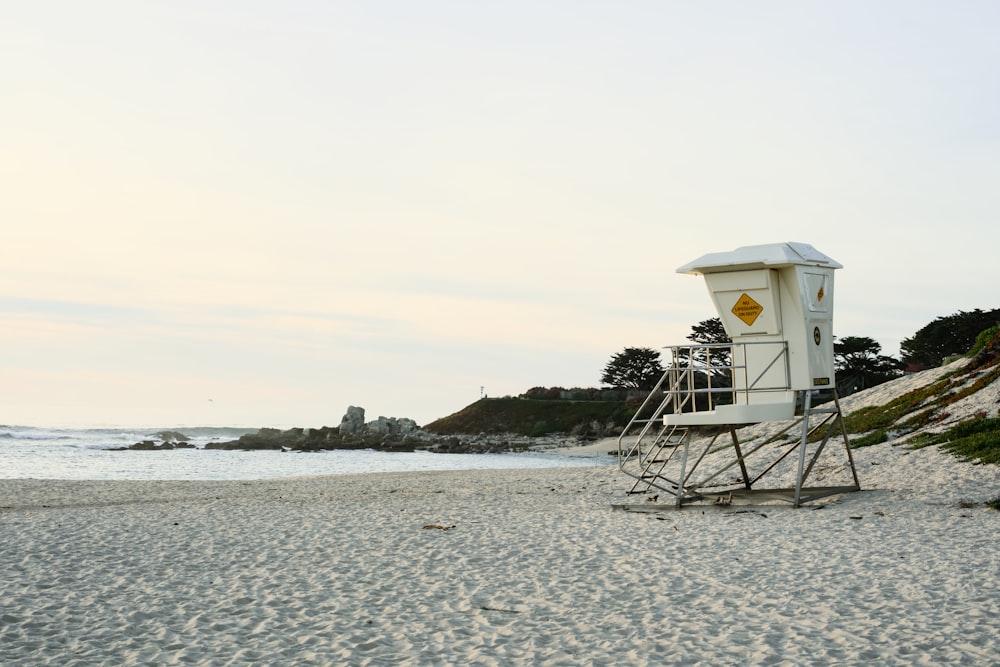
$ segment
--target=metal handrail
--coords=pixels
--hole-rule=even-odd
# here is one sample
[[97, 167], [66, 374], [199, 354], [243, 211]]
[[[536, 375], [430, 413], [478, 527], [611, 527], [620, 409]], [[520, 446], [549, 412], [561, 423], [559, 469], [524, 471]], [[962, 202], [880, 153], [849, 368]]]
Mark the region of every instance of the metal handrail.
[[[730, 403], [736, 404], [741, 396], [748, 404], [750, 393], [784, 391], [790, 390], [790, 378], [787, 360], [787, 341], [754, 341], [750, 342], [682, 345], [670, 347], [670, 363], [618, 438], [618, 467], [631, 475], [625, 465], [634, 457], [642, 471], [637, 479], [646, 474], [661, 449], [670, 446], [678, 436], [676, 426], [668, 427], [661, 418], [669, 411], [674, 414], [708, 412], [723, 404], [721, 396], [728, 395]], [[762, 345], [777, 346], [778, 350], [759, 374], [750, 383], [746, 347]], [[758, 386], [773, 367], [784, 359], [785, 384], [772, 387]], [[715, 384], [718, 378], [725, 375], [729, 376], [729, 386]], [[707, 408], [703, 410], [697, 400], [699, 396], [707, 396]], [[735, 363], [737, 348], [742, 348], [743, 364]], [[697, 377], [705, 378], [705, 387], [697, 387]], [[627, 436], [635, 438], [627, 448], [623, 442]], [[632, 429], [642, 424], [638, 434], [629, 435]], [[742, 386], [735, 382], [741, 373]], [[643, 453], [643, 445], [648, 443], [648, 449]]]
[[[757, 342], [725, 343], [674, 346], [670, 347], [672, 363], [665, 373], [678, 379], [668, 391], [673, 394], [694, 396], [704, 394], [709, 396], [708, 412], [714, 409], [712, 395], [728, 394], [732, 403], [737, 403], [737, 396], [748, 397], [751, 392], [765, 392], [788, 391], [791, 385], [788, 364], [787, 341], [759, 341]], [[737, 348], [743, 348], [743, 359], [747, 358], [746, 349], [751, 346], [770, 346], [778, 348], [766, 366], [751, 380], [746, 362], [738, 365], [735, 361]], [[784, 383], [772, 386], [762, 386], [761, 382], [775, 366], [783, 361], [784, 367]], [[729, 363], [712, 363], [712, 351], [728, 350]], [[712, 382], [721, 374], [729, 374], [730, 386], [715, 387]], [[696, 401], [682, 401], [690, 407], [690, 412], [701, 412]], [[696, 386], [696, 373], [705, 378], [706, 387], [700, 388]], [[742, 386], [736, 382], [738, 375], [742, 375]]]
[[[861, 489], [835, 390], [836, 409], [811, 407], [811, 391], [799, 389], [793, 392], [788, 342], [770, 340], [720, 344], [670, 346], [668, 367], [618, 439], [619, 468], [635, 480], [627, 495], [665, 492], [673, 497], [677, 508], [688, 502], [716, 499], [717, 505], [732, 502], [734, 492], [743, 497], [782, 497], [796, 506], [831, 494]], [[827, 486], [804, 486], [838, 426], [843, 438], [854, 484]], [[764, 437], [740, 444], [736, 429], [758, 413], [767, 421], [786, 422], [784, 407], [798, 405], [801, 398], [801, 416]], [[794, 487], [760, 488], [757, 484], [781, 471], [779, 464], [796, 456]], [[801, 438], [772, 447], [786, 432], [801, 426]], [[709, 459], [708, 454], [732, 448], [735, 458]], [[824, 429], [823, 439], [806, 454], [811, 435]], [[733, 442], [716, 448], [717, 438], [728, 432]], [[734, 405], [733, 413], [720, 409], [727, 397]], [[674, 420], [664, 417], [671, 411], [681, 416]], [[699, 425], [713, 425], [710, 431], [699, 431]], [[726, 487], [737, 487], [730, 490], [727, 501], [724, 495]], [[739, 477], [730, 476], [738, 466]], [[788, 420], [798, 411], [788, 411]], [[821, 415], [819, 423], [809, 421]], [[760, 345], [774, 346], [761, 351]], [[648, 507], [647, 502], [634, 507]], [[655, 501], [658, 496], [645, 499]]]

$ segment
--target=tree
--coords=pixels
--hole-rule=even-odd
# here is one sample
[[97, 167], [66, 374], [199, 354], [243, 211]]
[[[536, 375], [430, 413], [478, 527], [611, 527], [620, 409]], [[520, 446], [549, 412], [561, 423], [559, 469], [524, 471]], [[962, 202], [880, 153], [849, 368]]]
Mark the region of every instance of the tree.
[[[727, 344], [732, 342], [720, 318], [717, 317], [702, 321], [692, 327], [692, 333], [687, 336], [688, 340], [701, 345]], [[711, 350], [711, 364], [708, 363], [708, 354], [695, 352], [694, 361], [699, 361], [713, 367], [712, 375], [718, 380], [722, 380], [727, 387], [731, 374], [729, 370], [718, 370], [719, 366], [728, 367], [731, 363], [731, 348], [726, 347]]]
[[614, 354], [604, 369], [601, 380], [605, 385], [617, 388], [626, 388], [646, 390], [651, 390], [659, 380], [664, 371], [660, 359], [660, 353], [652, 348], [643, 348], [627, 347], [621, 352]]
[[846, 336], [834, 342], [834, 364], [838, 379], [838, 387], [843, 387], [845, 394], [880, 384], [897, 377], [901, 374], [901, 362], [889, 356], [880, 354], [882, 346], [872, 338], [866, 337]]
[[941, 365], [946, 357], [967, 352], [975, 342], [978, 334], [1000, 322], [1000, 309], [985, 311], [977, 309], [968, 312], [960, 311], [951, 315], [937, 318], [916, 332], [913, 337], [904, 339], [901, 344], [901, 357], [903, 362], [928, 367], [935, 367]]
[[731, 343], [731, 339], [726, 332], [723, 324], [720, 318], [717, 317], [702, 321], [692, 327], [692, 333], [686, 337], [695, 343], [702, 344]]

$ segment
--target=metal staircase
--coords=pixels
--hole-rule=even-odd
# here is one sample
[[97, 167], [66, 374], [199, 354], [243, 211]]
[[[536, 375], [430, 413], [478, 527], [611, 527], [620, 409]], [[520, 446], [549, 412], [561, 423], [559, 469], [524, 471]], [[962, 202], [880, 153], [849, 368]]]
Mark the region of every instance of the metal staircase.
[[[652, 505], [647, 502], [662, 495], [672, 495], [674, 507], [703, 500], [725, 505], [746, 498], [787, 500], [795, 506], [829, 495], [860, 489], [836, 391], [832, 391], [832, 404], [812, 407], [812, 391], [791, 391], [786, 384], [767, 382], [745, 376], [748, 351], [739, 349], [747, 344], [732, 344], [673, 346], [668, 368], [618, 438], [618, 461], [620, 469], [635, 480], [626, 495], [652, 495], [641, 508], [650, 509], [664, 505]], [[843, 484], [810, 487], [805, 485], [832, 437], [840, 434], [844, 440], [850, 477]], [[741, 445], [736, 430], [757, 421], [776, 421], [776, 429]], [[785, 364], [786, 352], [782, 346], [767, 370]], [[763, 488], [778, 478], [786, 484], [777, 488]], [[801, 426], [799, 437], [791, 441], [786, 434]], [[799, 459], [780, 465], [796, 451]], [[786, 411], [788, 420], [773, 417]], [[759, 420], [747, 420], [753, 414], [762, 415]], [[736, 415], [740, 419], [735, 423], [725, 422]], [[639, 509], [626, 503], [622, 509]]]
[[665, 424], [663, 416], [712, 412], [719, 404], [733, 404], [736, 400], [732, 379], [735, 372], [745, 369], [732, 366], [733, 344], [671, 346], [668, 367], [618, 438], [619, 468], [636, 480], [627, 495], [645, 494], [655, 489], [678, 495], [684, 474], [672, 477], [666, 472], [678, 451], [689, 439], [690, 426]]

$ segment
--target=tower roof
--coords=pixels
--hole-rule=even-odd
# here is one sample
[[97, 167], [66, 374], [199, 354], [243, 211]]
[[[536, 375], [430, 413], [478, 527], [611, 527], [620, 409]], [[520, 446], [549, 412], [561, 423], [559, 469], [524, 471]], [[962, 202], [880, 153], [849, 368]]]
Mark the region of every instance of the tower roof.
[[796, 265], [815, 266], [837, 269], [844, 268], [841, 264], [817, 250], [810, 244], [793, 242], [746, 246], [727, 252], [709, 253], [678, 268], [676, 272], [697, 275], [703, 274], [766, 268], [777, 268]]

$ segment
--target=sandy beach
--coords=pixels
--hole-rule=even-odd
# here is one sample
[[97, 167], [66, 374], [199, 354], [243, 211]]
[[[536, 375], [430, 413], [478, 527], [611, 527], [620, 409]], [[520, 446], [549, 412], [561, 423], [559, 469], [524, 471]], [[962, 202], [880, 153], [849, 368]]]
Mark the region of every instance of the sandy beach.
[[1000, 492], [1000, 469], [963, 463], [932, 448], [914, 451], [885, 444], [855, 451], [865, 491], [823, 499], [815, 507], [693, 508], [644, 513], [615, 510], [630, 482], [613, 466], [593, 468], [353, 475], [246, 482], [0, 481], [0, 665], [512, 665], [816, 665], [1000, 665], [1000, 513], [981, 504]]

